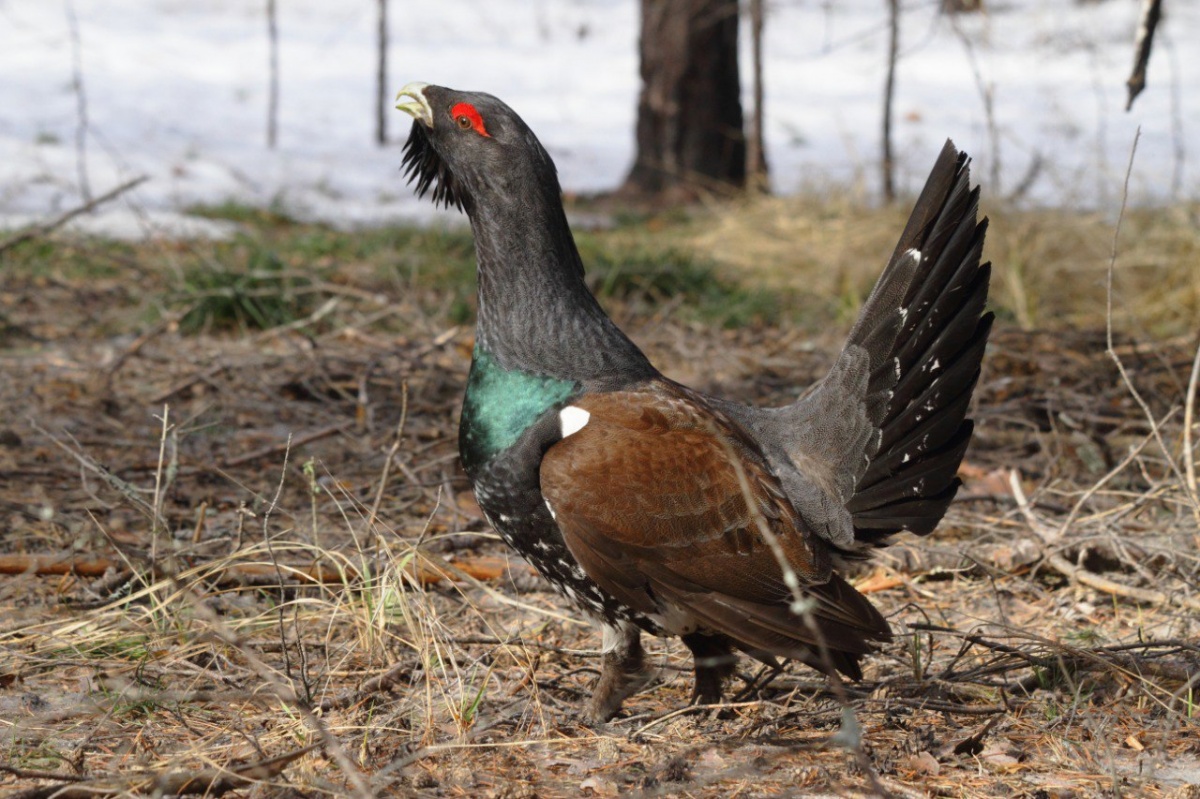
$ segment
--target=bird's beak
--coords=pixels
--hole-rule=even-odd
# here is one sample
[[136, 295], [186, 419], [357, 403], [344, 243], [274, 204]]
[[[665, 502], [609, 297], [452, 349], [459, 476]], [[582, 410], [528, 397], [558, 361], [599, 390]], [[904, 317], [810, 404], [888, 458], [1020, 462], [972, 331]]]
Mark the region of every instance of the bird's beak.
[[[411, 82], [402, 88], [396, 98], [396, 108], [409, 114], [416, 120], [423, 122], [428, 127], [433, 128], [433, 120], [432, 109], [424, 95], [424, 91], [428, 84], [421, 82]], [[412, 98], [403, 101], [402, 98]]]

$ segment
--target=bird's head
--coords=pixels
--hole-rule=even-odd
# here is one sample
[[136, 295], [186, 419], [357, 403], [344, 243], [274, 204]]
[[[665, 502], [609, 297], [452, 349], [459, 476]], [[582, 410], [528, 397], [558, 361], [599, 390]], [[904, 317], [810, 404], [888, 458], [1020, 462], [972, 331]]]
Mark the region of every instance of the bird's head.
[[470, 213], [480, 197], [487, 196], [491, 201], [532, 196], [550, 190], [556, 199], [559, 193], [556, 170], [550, 157], [524, 121], [502, 101], [486, 93], [456, 91], [443, 87], [416, 82], [405, 86], [398, 94], [396, 107], [414, 117], [414, 123], [405, 147], [402, 166], [409, 181], [415, 183], [418, 197], [430, 193], [435, 204], [458, 207]]

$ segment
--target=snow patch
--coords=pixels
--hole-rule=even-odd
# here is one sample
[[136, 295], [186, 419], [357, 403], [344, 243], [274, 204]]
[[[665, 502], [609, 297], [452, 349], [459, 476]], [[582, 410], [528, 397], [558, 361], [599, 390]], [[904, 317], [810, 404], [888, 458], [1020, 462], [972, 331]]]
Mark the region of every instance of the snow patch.
[[[400, 148], [412, 121], [388, 106], [388, 146], [374, 144], [375, 1], [292, 0], [279, 6], [280, 82], [278, 146], [266, 148], [268, 39], [261, 5], [231, 2], [183, 3], [178, 0], [81, 0], [75, 3], [88, 118], [85, 163], [78, 158], [71, 36], [62, 3], [0, 3], [0, 74], [20, 77], [0, 83], [0, 225], [15, 227], [15, 215], [44, 221], [83, 203], [82, 171], [93, 197], [140, 173], [151, 179], [108, 206], [87, 228], [143, 236], [139, 213], [182, 212], [193, 205], [234, 201], [348, 227], [463, 219], [415, 198], [399, 172]], [[1162, 22], [1148, 86], [1130, 114], [1123, 109], [1138, 9], [1137, 3], [1081, 4], [1011, 0], [985, 13], [956, 17], [993, 100], [994, 143], [967, 49], [938, 3], [908, 4], [901, 17], [902, 58], [896, 75], [894, 148], [900, 194], [918, 190], [946, 137], [970, 154], [985, 197], [1004, 197], [1040, 164], [1025, 202], [1116, 207], [1135, 128], [1143, 128], [1130, 190], [1133, 202], [1200, 196], [1194, 164], [1177, 160], [1178, 130], [1193, 140], [1200, 127], [1200, 59], [1186, 57], [1186, 43], [1200, 40], [1200, 3], [1176, 3]], [[517, 110], [544, 142], [569, 193], [607, 190], [618, 186], [632, 161], [639, 76], [637, 0], [565, 0], [555, 3], [494, 0], [488, 3], [414, 3], [392, 22], [388, 100], [412, 79], [495, 93]], [[854, 184], [875, 171], [887, 36], [878, 0], [772, 4], [765, 27], [766, 152], [776, 193]]]

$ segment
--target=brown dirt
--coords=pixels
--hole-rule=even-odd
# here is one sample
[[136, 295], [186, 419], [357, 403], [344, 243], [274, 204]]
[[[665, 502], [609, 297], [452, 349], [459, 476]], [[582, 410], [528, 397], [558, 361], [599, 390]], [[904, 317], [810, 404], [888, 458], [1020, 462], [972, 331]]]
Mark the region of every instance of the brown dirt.
[[[1180, 450], [1184, 394], [1196, 345], [1194, 338], [1116, 347], [1157, 428], [1119, 376], [1100, 334], [997, 330], [976, 402], [977, 430], [958, 503], [933, 537], [894, 546], [858, 578], [891, 620], [897, 640], [868, 662], [865, 681], [835, 692], [812, 672], [792, 665], [775, 677], [745, 660], [724, 709], [690, 709], [687, 653], [675, 642], [649, 642], [663, 669], [663, 684], [630, 700], [622, 717], [600, 728], [583, 725], [575, 713], [596, 674], [598, 637], [517, 560], [497, 579], [422, 580], [421, 572], [508, 554], [484, 526], [456, 462], [456, 418], [469, 356], [469, 333], [415, 317], [404, 334], [372, 323], [370, 309], [349, 304], [318, 335], [291, 328], [258, 333], [181, 335], [172, 323], [137, 323], [147, 287], [121, 279], [10, 276], [0, 291], [6, 350], [0, 351], [0, 552], [103, 556], [114, 565], [104, 577], [0, 575], [0, 791], [34, 797], [65, 783], [90, 796], [189, 791], [255, 796], [386, 795], [499, 797], [664, 796], [1192, 796], [1200, 777], [1197, 499]], [[713, 331], [666, 316], [630, 329], [668, 374], [705, 390], [757, 401], [780, 401], [826, 369], [840, 339], [776, 329]], [[318, 585], [287, 570], [316, 564], [339, 575]], [[267, 578], [236, 577], [238, 565], [269, 565]]]

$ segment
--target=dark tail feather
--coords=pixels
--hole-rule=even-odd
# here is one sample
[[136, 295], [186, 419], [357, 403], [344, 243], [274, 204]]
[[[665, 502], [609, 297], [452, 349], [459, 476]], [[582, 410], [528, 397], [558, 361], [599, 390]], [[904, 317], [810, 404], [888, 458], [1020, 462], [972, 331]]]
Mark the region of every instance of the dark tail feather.
[[886, 507], [866, 510], [855, 514], [856, 534], [863, 543], [881, 545], [887, 544], [887, 538], [899, 530], [908, 530], [918, 535], [925, 535], [931, 532], [945, 514], [961, 483], [955, 478], [943, 494], [891, 503]]
[[954, 481], [957, 468], [968, 445], [972, 428], [972, 421], [966, 420], [959, 425], [951, 439], [940, 446], [934, 453], [918, 458], [870, 487], [859, 490], [847, 505], [852, 514], [868, 511], [885, 509], [893, 504], [912, 499], [942, 494]]
[[859, 661], [868, 653], [875, 651], [877, 643], [892, 640], [891, 631], [887, 622], [869, 600], [838, 575], [834, 573], [827, 582], [803, 587], [803, 593], [815, 602], [811, 610], [811, 622], [818, 628], [816, 633], [791, 610], [791, 596], [785, 592], [778, 602], [766, 603], [750, 601], [714, 592], [688, 597], [687, 607], [700, 623], [729, 637], [736, 647], [769, 664], [778, 656], [797, 660], [824, 672], [837, 671], [856, 681], [862, 677]]
[[979, 264], [988, 220], [977, 223], [979, 190], [969, 188], [968, 159], [947, 142], [918, 200], [893, 257], [893, 263], [911, 249], [921, 253], [921, 268], [907, 290], [903, 322], [887, 353], [872, 353], [871, 389], [886, 385], [891, 391], [879, 427], [879, 443], [848, 502], [858, 542], [876, 545], [886, 543], [888, 535], [905, 529], [921, 535], [932, 531], [944, 514], [959, 485], [956, 474], [970, 438], [972, 423], [966, 416], [993, 318], [984, 312], [990, 278], [990, 264]]

